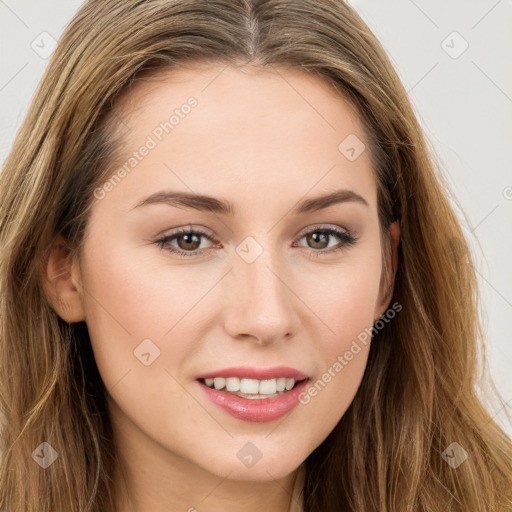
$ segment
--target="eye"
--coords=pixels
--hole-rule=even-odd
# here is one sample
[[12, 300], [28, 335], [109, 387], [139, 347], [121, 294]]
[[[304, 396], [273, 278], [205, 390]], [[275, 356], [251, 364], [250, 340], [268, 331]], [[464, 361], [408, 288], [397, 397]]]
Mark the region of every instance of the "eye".
[[[313, 251], [312, 252], [317, 256], [329, 255], [333, 253], [344, 249], [355, 244], [357, 241], [356, 237], [346, 230], [337, 229], [330, 227], [318, 227], [303, 234], [300, 239], [306, 239], [306, 242]], [[332, 237], [336, 237], [339, 242], [337, 246], [329, 248], [329, 242]]]
[[[356, 237], [347, 231], [330, 227], [318, 227], [303, 234], [300, 239], [305, 238], [312, 252], [317, 256], [328, 255], [354, 245], [357, 241]], [[155, 241], [160, 248], [181, 256], [195, 256], [202, 253], [205, 249], [201, 247], [201, 238], [205, 238], [211, 242], [215, 242], [214, 238], [202, 230], [189, 228], [187, 229], [181, 228], [173, 233]], [[329, 244], [331, 237], [336, 237], [339, 242], [337, 246], [329, 248]], [[176, 242], [178, 246], [172, 244], [172, 242]]]
[[[201, 238], [203, 237], [210, 241], [214, 241], [212, 237], [203, 231], [196, 229], [185, 229], [181, 228], [174, 233], [166, 236], [154, 242], [163, 249], [181, 256], [193, 256], [199, 253], [203, 251], [198, 248], [201, 246]], [[175, 240], [177, 241], [178, 247], [170, 245]]]

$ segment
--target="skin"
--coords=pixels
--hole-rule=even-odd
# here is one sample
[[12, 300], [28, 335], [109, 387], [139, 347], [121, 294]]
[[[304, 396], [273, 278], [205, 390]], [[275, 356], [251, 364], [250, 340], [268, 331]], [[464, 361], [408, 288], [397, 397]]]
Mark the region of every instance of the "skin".
[[[377, 209], [377, 189], [367, 150], [351, 162], [337, 148], [349, 133], [366, 140], [356, 111], [328, 84], [299, 70], [280, 70], [210, 64], [164, 74], [159, 81], [141, 82], [116, 106], [126, 125], [125, 144], [127, 158], [145, 142], [147, 136], [191, 95], [199, 104], [112, 190], [94, 204], [81, 261], [68, 259], [60, 236], [48, 261], [44, 289], [56, 312], [67, 322], [86, 321], [99, 371], [106, 386], [116, 442], [124, 470], [115, 474], [119, 512], [202, 511], [214, 512], [251, 511], [287, 512], [298, 467], [335, 427], [354, 398], [366, 366], [369, 343], [306, 405], [300, 404], [285, 417], [271, 422], [247, 422], [231, 417], [209, 401], [200, 390], [195, 376], [217, 369], [247, 364], [259, 367], [289, 365], [307, 374], [313, 384], [390, 305], [397, 260], [398, 224], [391, 224], [392, 250], [389, 274], [383, 274]], [[205, 194], [232, 201], [237, 211], [234, 217], [160, 204], [134, 208], [137, 203], [153, 193], [164, 189]], [[294, 215], [289, 211], [300, 201], [344, 188], [354, 191], [365, 199], [369, 206], [353, 201], [335, 204], [316, 212]], [[157, 246], [154, 241], [188, 225], [206, 231], [214, 240], [200, 237], [191, 249], [190, 240], [177, 237], [166, 246], [197, 253], [190, 257], [179, 256]], [[320, 244], [307, 234], [326, 227], [348, 230], [358, 238], [355, 244], [329, 254], [325, 252], [344, 243], [331, 234]], [[134, 355], [134, 350], [147, 337], [159, 348], [161, 355], [146, 367]], [[250, 265], [235, 250], [250, 235], [264, 250]], [[236, 453], [249, 441], [261, 451], [263, 457], [250, 468], [241, 463]]]

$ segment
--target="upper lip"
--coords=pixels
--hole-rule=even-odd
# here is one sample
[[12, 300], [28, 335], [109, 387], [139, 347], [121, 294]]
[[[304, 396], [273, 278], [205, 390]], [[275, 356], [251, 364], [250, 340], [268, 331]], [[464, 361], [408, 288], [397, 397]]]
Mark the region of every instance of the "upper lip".
[[233, 367], [220, 369], [197, 376], [196, 379], [202, 379], [220, 377], [228, 378], [227, 377], [249, 378], [263, 380], [277, 378], [281, 377], [292, 378], [296, 380], [302, 380], [308, 378], [308, 376], [302, 372], [289, 366], [278, 366], [261, 368], [246, 366]]

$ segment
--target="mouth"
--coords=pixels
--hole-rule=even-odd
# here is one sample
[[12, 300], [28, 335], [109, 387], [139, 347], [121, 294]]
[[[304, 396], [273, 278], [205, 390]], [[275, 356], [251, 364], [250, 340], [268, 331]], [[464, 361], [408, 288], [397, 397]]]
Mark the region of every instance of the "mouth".
[[239, 397], [251, 400], [259, 400], [278, 397], [283, 395], [293, 390], [299, 385], [309, 379], [308, 377], [297, 380], [291, 377], [281, 377], [269, 379], [260, 379], [232, 377], [211, 377], [209, 378], [202, 378], [196, 379], [204, 386], [217, 391], [230, 393]]
[[299, 405], [301, 396], [304, 392], [310, 380], [309, 377], [298, 379], [281, 377], [263, 380], [233, 377], [201, 377], [196, 380], [201, 391], [208, 400], [222, 412], [242, 421], [251, 422], [267, 422], [274, 421], [289, 413]]

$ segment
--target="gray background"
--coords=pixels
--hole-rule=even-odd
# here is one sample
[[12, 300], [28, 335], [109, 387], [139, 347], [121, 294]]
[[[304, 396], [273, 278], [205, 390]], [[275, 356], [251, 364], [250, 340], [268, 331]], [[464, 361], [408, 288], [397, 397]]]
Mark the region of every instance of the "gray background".
[[[512, 413], [512, 350], [509, 320], [512, 316], [512, 179], [510, 146], [512, 142], [512, 0], [351, 0], [352, 4], [383, 43], [404, 83], [434, 151], [438, 154], [449, 183], [461, 207], [454, 205], [470, 242], [476, 260], [482, 299], [481, 314], [488, 340], [489, 370], [508, 405], [490, 405], [491, 414], [512, 434], [512, 427], [506, 415]], [[82, 2], [77, 0], [0, 0], [0, 162], [4, 161], [48, 61], [53, 39], [57, 39]]]

